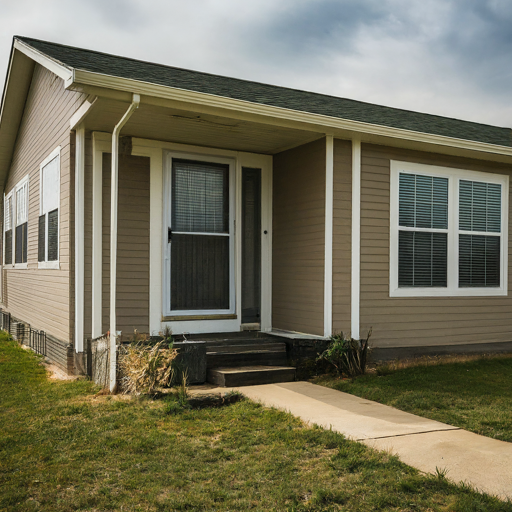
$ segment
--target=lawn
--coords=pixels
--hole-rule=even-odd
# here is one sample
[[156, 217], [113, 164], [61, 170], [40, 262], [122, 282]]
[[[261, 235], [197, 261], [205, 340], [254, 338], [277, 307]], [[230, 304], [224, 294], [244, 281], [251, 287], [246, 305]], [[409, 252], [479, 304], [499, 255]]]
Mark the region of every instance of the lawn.
[[395, 407], [408, 412], [463, 428], [476, 433], [505, 441], [512, 442], [512, 355], [499, 355], [476, 358], [426, 358], [415, 363], [408, 367], [399, 363], [378, 366], [376, 372], [350, 380], [343, 380], [331, 375], [315, 378], [316, 383]]
[[388, 454], [376, 452], [332, 432], [306, 426], [289, 414], [264, 408], [245, 399], [226, 407], [176, 411], [167, 400], [94, 397], [97, 388], [89, 381], [50, 381], [35, 355], [20, 348], [1, 333], [0, 343], [0, 511], [80, 511], [246, 510], [313, 511], [334, 510], [357, 511], [393, 510], [452, 511], [512, 511], [512, 505], [447, 482], [443, 476], [425, 477]]

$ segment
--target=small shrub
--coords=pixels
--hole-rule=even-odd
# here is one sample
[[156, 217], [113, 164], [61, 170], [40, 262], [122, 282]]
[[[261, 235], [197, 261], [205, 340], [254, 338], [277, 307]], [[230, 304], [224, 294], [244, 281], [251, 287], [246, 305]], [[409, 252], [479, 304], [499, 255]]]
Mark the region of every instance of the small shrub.
[[342, 333], [331, 336], [331, 341], [327, 349], [319, 356], [317, 360], [324, 360], [333, 365], [339, 374], [351, 377], [366, 374], [367, 359], [371, 349], [369, 345], [369, 339], [371, 335], [371, 328], [366, 339], [357, 340], [352, 338], [346, 339]]
[[147, 345], [142, 341], [120, 346], [119, 361], [119, 367], [121, 375], [120, 382], [121, 388], [125, 393], [130, 394], [154, 393], [157, 388], [169, 386], [172, 382], [174, 373], [173, 362], [177, 356], [177, 350], [171, 347], [162, 348], [168, 344], [167, 340], [163, 340], [153, 345]]

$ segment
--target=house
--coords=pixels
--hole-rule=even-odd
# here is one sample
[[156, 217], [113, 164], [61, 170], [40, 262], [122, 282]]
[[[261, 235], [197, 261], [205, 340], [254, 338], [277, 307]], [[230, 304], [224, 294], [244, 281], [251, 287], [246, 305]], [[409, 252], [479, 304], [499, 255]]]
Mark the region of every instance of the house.
[[235, 332], [247, 328], [323, 338], [341, 330], [357, 339], [373, 326], [372, 342], [380, 351], [493, 350], [512, 348], [512, 299], [509, 293], [509, 177], [512, 170], [512, 130], [165, 66], [23, 37], [15, 36], [1, 105], [0, 130], [0, 179], [4, 189], [1, 299], [3, 311], [48, 335], [48, 353], [70, 372], [83, 370], [86, 341], [110, 331], [126, 336], [133, 332], [156, 333], [169, 326], [174, 333]]

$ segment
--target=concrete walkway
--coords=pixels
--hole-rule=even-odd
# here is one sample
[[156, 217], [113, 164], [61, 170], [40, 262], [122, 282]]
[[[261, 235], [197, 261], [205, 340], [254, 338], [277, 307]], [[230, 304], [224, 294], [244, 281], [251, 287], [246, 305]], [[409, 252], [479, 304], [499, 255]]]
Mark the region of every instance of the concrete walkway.
[[403, 462], [424, 472], [435, 474], [437, 469], [447, 471], [446, 476], [455, 483], [466, 482], [478, 490], [502, 498], [512, 498], [512, 444], [485, 437], [439, 422], [423, 418], [371, 401], [331, 389], [305, 382], [286, 383], [244, 387], [236, 389], [249, 398], [262, 404], [284, 410], [306, 421], [343, 434], [348, 438], [362, 442], [371, 447], [398, 455]]

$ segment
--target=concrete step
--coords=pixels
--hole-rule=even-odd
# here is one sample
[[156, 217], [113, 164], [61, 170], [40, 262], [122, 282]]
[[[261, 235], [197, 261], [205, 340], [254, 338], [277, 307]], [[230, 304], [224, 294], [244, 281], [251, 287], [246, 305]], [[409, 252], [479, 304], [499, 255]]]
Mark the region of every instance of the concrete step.
[[252, 366], [235, 367], [210, 368], [207, 373], [207, 381], [212, 384], [223, 387], [234, 387], [277, 383], [284, 382], [291, 382], [295, 380], [295, 368], [286, 366], [276, 366], [256, 365]]

